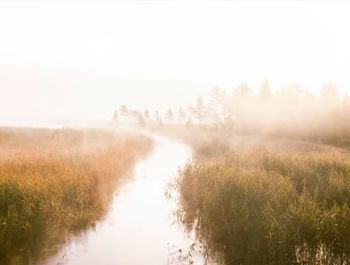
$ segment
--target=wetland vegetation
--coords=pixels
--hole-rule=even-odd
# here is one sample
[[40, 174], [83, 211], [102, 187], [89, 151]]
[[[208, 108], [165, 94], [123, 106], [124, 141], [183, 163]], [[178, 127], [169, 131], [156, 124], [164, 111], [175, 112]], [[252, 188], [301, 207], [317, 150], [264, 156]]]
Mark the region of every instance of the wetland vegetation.
[[327, 0], [299, 1], [244, 0], [220, 1], [85, 0], [65, 1], [50, 0], [0, 1], [0, 265], [308, 265], [350, 265], [350, 34], [350, 1], [333, 1]]
[[178, 216], [189, 230], [195, 228], [198, 237], [207, 247], [209, 256], [214, 257], [226, 264], [348, 264], [350, 260], [350, 153], [341, 149], [292, 140], [277, 139], [266, 137], [234, 137], [228, 138], [216, 133], [207, 133], [206, 138], [194, 137], [195, 158], [183, 171], [177, 183], [181, 198]]
[[50, 130], [46, 129], [0, 128], [0, 264], [32, 264], [39, 256], [52, 254], [56, 249], [57, 245], [64, 242], [72, 233], [76, 233], [93, 226], [105, 214], [114, 192], [117, 183], [125, 180], [130, 174], [136, 161], [145, 156], [152, 146], [152, 142], [149, 138], [131, 133], [110, 131], [99, 129], [60, 129]]
[[229, 265], [242, 264], [350, 264], [350, 168], [349, 99], [340, 97], [334, 84], [328, 83], [322, 87], [320, 96], [312, 96], [298, 87], [291, 87], [284, 90], [272, 92], [267, 82], [263, 82], [260, 92], [254, 94], [245, 83], [231, 92], [215, 88], [206, 104], [200, 97], [189, 110], [189, 120], [185, 126], [171, 125], [163, 126], [162, 131], [168, 135], [179, 137], [193, 148], [193, 159], [182, 171], [176, 185], [180, 193], [178, 217], [190, 232], [194, 228], [198, 238], [204, 245], [210, 258]]

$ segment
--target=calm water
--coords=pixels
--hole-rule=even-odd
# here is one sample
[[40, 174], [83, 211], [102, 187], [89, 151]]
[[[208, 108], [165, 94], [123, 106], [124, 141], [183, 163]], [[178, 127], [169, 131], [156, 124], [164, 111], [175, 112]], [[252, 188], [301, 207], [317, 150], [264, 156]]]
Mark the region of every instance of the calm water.
[[[156, 147], [151, 155], [136, 166], [134, 179], [125, 186], [115, 197], [109, 213], [103, 221], [98, 224], [94, 230], [88, 231], [84, 235], [74, 238], [55, 256], [44, 261], [39, 265], [76, 265], [80, 264], [89, 265], [99, 264], [104, 265], [114, 265], [118, 264], [125, 265], [147, 264], [151, 265], [164, 264], [190, 264], [189, 255], [190, 247], [195, 241], [193, 236], [186, 233], [179, 224], [174, 222], [173, 212], [176, 206], [174, 199], [170, 199], [165, 195], [169, 182], [177, 176], [179, 168], [183, 167], [190, 158], [191, 152], [186, 146], [160, 137], [155, 137]], [[191, 260], [196, 264], [205, 264], [198, 248]]]

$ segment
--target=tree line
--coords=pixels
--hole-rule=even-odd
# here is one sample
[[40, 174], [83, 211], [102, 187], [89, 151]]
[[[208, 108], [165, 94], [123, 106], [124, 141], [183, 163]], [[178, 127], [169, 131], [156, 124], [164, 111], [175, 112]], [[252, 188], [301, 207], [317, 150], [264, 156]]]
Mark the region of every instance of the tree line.
[[240, 134], [254, 134], [258, 133], [313, 138], [323, 138], [328, 137], [347, 138], [350, 133], [350, 100], [348, 96], [341, 94], [336, 85], [330, 81], [322, 85], [318, 95], [312, 93], [307, 89], [297, 84], [293, 84], [279, 89], [272, 88], [268, 81], [264, 80], [258, 89], [252, 89], [246, 82], [233, 89], [227, 89], [216, 87], [212, 89], [205, 99], [200, 96], [190, 106], [180, 107], [176, 110], [170, 109], [163, 111], [135, 110], [122, 106], [114, 113], [114, 121], [131, 122], [142, 124], [185, 124], [189, 126], [197, 126], [220, 130], [228, 130]]

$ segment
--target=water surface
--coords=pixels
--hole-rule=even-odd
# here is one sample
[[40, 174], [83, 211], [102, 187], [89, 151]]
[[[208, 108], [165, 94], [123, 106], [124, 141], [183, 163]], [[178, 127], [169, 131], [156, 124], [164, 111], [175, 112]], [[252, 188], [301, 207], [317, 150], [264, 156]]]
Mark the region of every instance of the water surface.
[[160, 137], [155, 137], [156, 146], [152, 154], [145, 160], [138, 163], [135, 169], [134, 179], [127, 184], [116, 194], [110, 210], [105, 219], [97, 224], [96, 228], [88, 231], [83, 235], [74, 238], [56, 255], [40, 263], [40, 265], [82, 265], [93, 265], [97, 264], [106, 265], [114, 265], [119, 264], [126, 265], [143, 264], [147, 265], [170, 264], [204, 264], [204, 260], [201, 254], [192, 252], [193, 248], [190, 247], [195, 241], [193, 236], [185, 232], [180, 224], [176, 223], [173, 213], [176, 207], [176, 200], [168, 198], [165, 193], [168, 189], [168, 185], [178, 174], [178, 170], [184, 166], [191, 158], [191, 150], [185, 145]]

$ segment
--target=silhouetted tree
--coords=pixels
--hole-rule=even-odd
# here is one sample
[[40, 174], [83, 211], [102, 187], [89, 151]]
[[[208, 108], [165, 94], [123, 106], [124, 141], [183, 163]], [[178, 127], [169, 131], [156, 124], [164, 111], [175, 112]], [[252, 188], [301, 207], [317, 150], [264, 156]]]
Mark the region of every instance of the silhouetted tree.
[[229, 104], [225, 89], [221, 89], [217, 87], [215, 87], [210, 93], [210, 106], [211, 104], [210, 113], [212, 118], [215, 123], [217, 124], [221, 123], [221, 120], [225, 114], [226, 111]]
[[146, 110], [144, 112], [145, 119], [146, 117], [148, 120], [149, 116], [149, 112], [150, 111]]
[[157, 109], [154, 113], [154, 116], [155, 122], [160, 123], [161, 121], [160, 113]]
[[149, 122], [150, 114], [149, 116], [149, 112], [150, 111], [146, 110], [144, 112], [144, 117], [147, 123], [148, 120]]
[[199, 96], [198, 98], [197, 96], [196, 106], [195, 104], [194, 112], [195, 116], [199, 122], [200, 123], [202, 123], [203, 122], [206, 110], [206, 108], [203, 101], [203, 98]]
[[168, 122], [169, 120], [171, 123], [174, 119], [174, 115], [172, 110], [170, 109], [169, 108], [166, 114], [166, 118]]
[[133, 114], [137, 121], [139, 125], [143, 125], [141, 126], [145, 125], [145, 119], [142, 112], [140, 111], [134, 111], [134, 113]]
[[120, 109], [120, 115], [127, 116], [129, 115], [129, 109], [124, 105], [122, 105]]
[[178, 110], [178, 118], [180, 122], [184, 122], [186, 117], [186, 114], [182, 108], [181, 106]]
[[268, 81], [269, 80], [264, 80], [261, 85], [260, 91], [259, 94], [259, 101], [266, 103], [270, 101], [272, 97], [272, 93], [270, 85]]
[[118, 111], [116, 110], [113, 115], [112, 121], [113, 120], [114, 122], [118, 122], [119, 120], [119, 118]]
[[192, 118], [195, 114], [194, 115], [195, 109], [192, 105], [188, 105], [186, 109], [187, 113], [188, 113], [187, 117], [187, 121], [191, 120], [192, 122]]
[[238, 87], [238, 89], [236, 91], [236, 96], [237, 96], [241, 98], [248, 98], [252, 96], [253, 92], [251, 88], [250, 88], [246, 82], [245, 83], [241, 83]]

